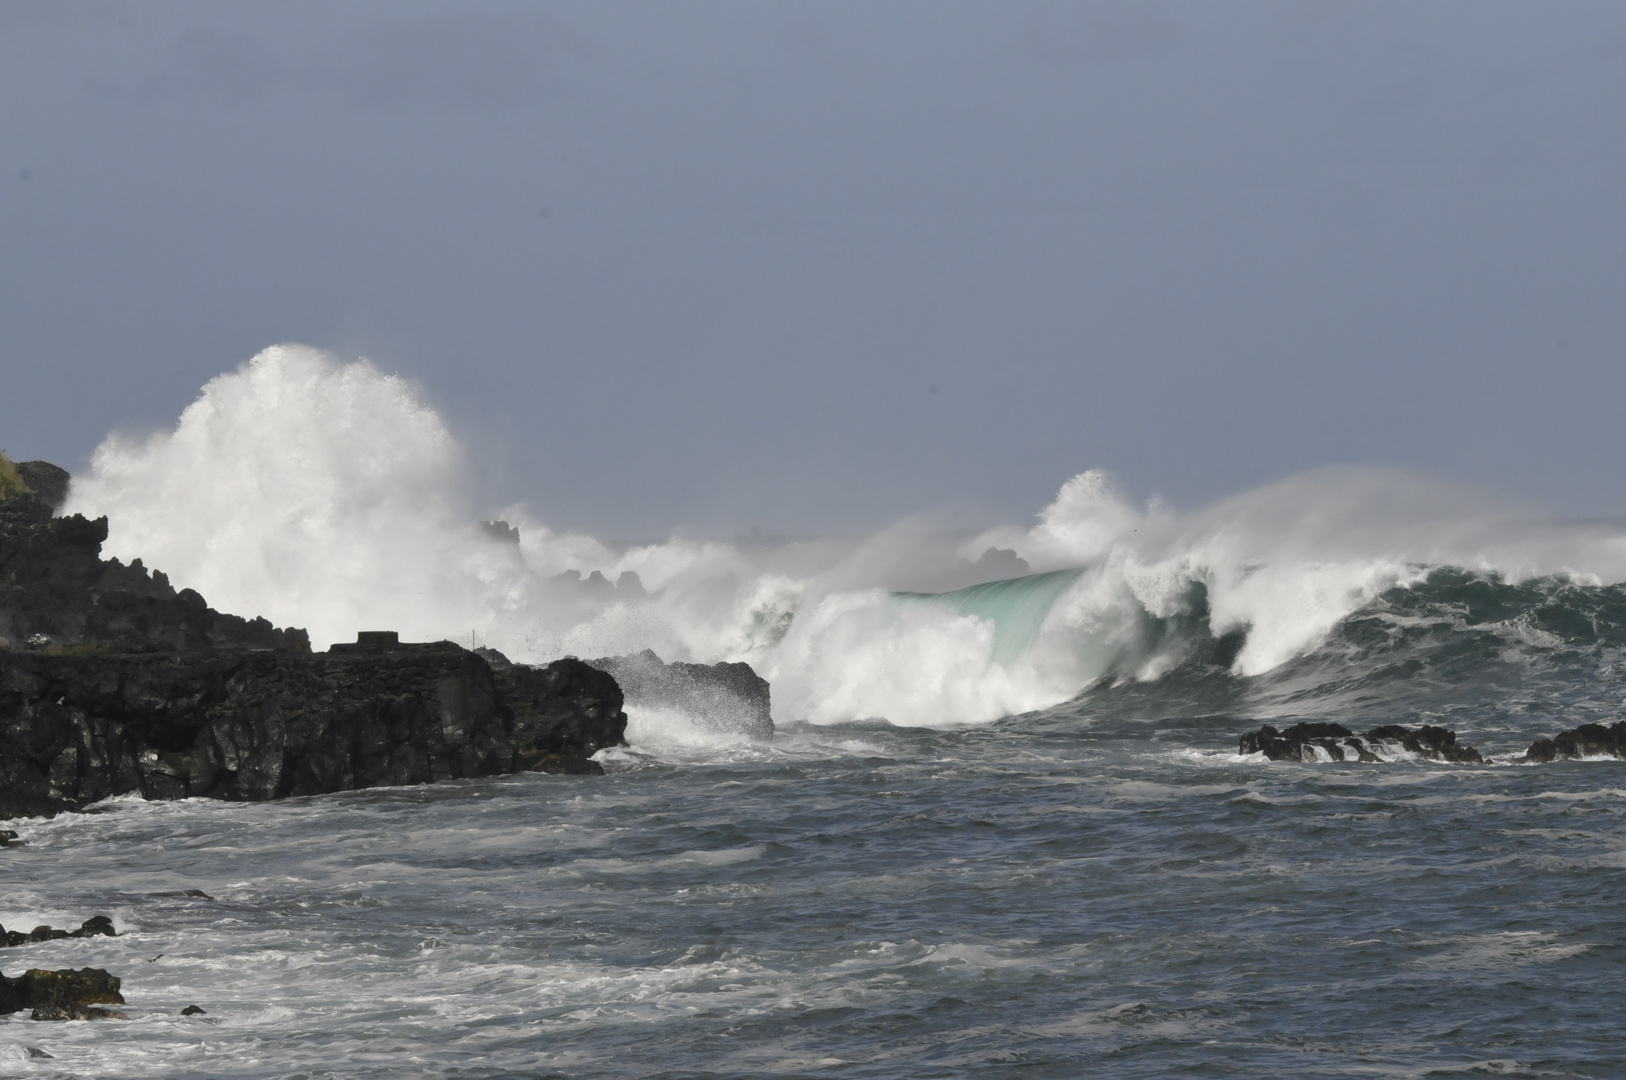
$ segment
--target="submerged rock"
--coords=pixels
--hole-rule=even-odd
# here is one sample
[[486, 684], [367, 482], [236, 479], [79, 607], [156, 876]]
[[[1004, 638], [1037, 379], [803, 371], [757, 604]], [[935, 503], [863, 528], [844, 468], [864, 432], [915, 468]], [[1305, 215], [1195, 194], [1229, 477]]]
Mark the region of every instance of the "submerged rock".
[[99, 1007], [73, 1004], [69, 1005], [49, 1005], [37, 1007], [32, 1010], [31, 1019], [38, 1021], [54, 1021], [116, 1019], [126, 1019], [128, 1015], [121, 1011]]
[[610, 673], [622, 688], [628, 705], [639, 707], [671, 708], [685, 713], [704, 726], [761, 739], [770, 738], [774, 731], [769, 683], [743, 662], [707, 665], [679, 662], [666, 663], [648, 648], [640, 653], [588, 661], [591, 666]]
[[1626, 760], [1626, 721], [1619, 721], [1607, 727], [1599, 724], [1585, 724], [1562, 732], [1555, 737], [1539, 739], [1532, 743], [1523, 759], [1531, 762], [1546, 763], [1561, 759], [1573, 759], [1591, 757], [1611, 757]]
[[16, 978], [0, 977], [0, 1014], [9, 1014], [32, 1008], [35, 1019], [63, 1019], [122, 1018], [123, 1014], [112, 1011], [88, 1008], [92, 1006], [125, 1003], [120, 990], [122, 981], [104, 969], [87, 968], [54, 970], [33, 969]]
[[1263, 753], [1268, 759], [1305, 762], [1356, 760], [1366, 762], [1393, 760], [1409, 754], [1429, 759], [1460, 763], [1483, 763], [1484, 759], [1475, 748], [1458, 745], [1454, 731], [1431, 725], [1411, 729], [1398, 725], [1388, 725], [1372, 729], [1359, 737], [1341, 724], [1325, 722], [1301, 722], [1281, 731], [1268, 724], [1240, 737], [1239, 754]]

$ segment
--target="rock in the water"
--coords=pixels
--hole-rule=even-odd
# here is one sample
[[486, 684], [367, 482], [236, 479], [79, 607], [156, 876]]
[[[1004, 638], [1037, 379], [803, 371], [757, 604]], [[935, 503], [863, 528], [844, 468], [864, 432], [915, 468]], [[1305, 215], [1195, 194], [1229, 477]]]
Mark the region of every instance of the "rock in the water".
[[679, 662], [665, 663], [651, 649], [635, 654], [587, 661], [593, 667], [610, 673], [622, 688], [628, 705], [639, 707], [671, 708], [685, 713], [702, 726], [721, 732], [737, 733], [764, 740], [772, 736], [770, 685], [746, 663], [695, 664]]
[[12, 947], [28, 943], [71, 938], [82, 938], [96, 936], [117, 936], [110, 917], [105, 916], [94, 916], [83, 922], [77, 930], [71, 931], [56, 929], [48, 925], [36, 926], [31, 932], [9, 931], [0, 925], [0, 947]]
[[57, 1021], [111, 1019], [126, 1019], [127, 1015], [120, 1011], [93, 1006], [71, 1005], [46, 1005], [32, 1009], [31, 1018], [38, 1021]]
[[180, 1015], [184, 1016], [203, 1015], [207, 1015], [205, 1010], [198, 1006], [194, 1005], [190, 1005], [180, 1010]]
[[[0, 975], [0, 1014], [14, 1013], [26, 1009], [36, 1010], [35, 1019], [101, 1018], [71, 1015], [74, 1010], [84, 1010], [91, 1006], [125, 1003], [120, 990], [121, 980], [104, 970], [86, 967], [78, 970], [66, 969], [51, 971], [35, 968], [14, 979]], [[122, 1015], [102, 1010], [103, 1015]], [[63, 1010], [65, 1015], [56, 1015], [57, 1010]], [[41, 1009], [50, 1015], [38, 1015]]]
[[52, 814], [127, 792], [158, 800], [200, 796], [250, 801], [533, 770], [562, 773], [602, 773], [591, 754], [622, 742], [627, 720], [614, 678], [575, 659], [561, 660], [542, 668], [513, 666], [500, 670], [451, 642], [319, 654], [220, 651], [188, 654], [80, 655], [0, 652], [0, 817]]
[[1366, 762], [1393, 760], [1409, 755], [1458, 763], [1483, 763], [1484, 759], [1475, 748], [1457, 745], [1455, 732], [1430, 724], [1413, 730], [1396, 724], [1377, 727], [1359, 737], [1341, 724], [1326, 722], [1302, 722], [1281, 731], [1270, 725], [1264, 725], [1256, 732], [1242, 734], [1239, 744], [1239, 754], [1263, 753], [1268, 759], [1305, 762], [1356, 760]]
[[118, 935], [109, 916], [93, 916], [82, 923], [80, 928], [69, 936], [80, 937], [105, 936], [113, 937]]
[[1607, 727], [1599, 724], [1585, 724], [1562, 732], [1555, 737], [1539, 739], [1532, 743], [1524, 756], [1527, 761], [1545, 763], [1561, 759], [1573, 759], [1591, 757], [1611, 757], [1626, 760], [1626, 721], [1619, 721]]

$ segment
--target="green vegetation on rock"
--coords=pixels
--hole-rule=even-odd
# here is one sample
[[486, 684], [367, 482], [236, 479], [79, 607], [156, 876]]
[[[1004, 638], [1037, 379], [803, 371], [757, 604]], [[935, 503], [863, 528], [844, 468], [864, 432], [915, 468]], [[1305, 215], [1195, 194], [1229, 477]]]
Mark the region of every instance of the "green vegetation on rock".
[[15, 465], [4, 453], [0, 453], [0, 501], [4, 501], [30, 490], [19, 473]]

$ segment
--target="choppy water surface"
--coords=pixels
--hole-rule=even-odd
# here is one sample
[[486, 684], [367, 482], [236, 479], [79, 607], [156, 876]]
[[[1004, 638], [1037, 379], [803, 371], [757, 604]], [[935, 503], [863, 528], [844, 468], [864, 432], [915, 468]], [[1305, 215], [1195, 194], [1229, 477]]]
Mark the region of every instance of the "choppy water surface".
[[[720, 746], [618, 754], [607, 778], [528, 776], [256, 805], [113, 802], [102, 812], [23, 824], [28, 847], [0, 852], [8, 882], [0, 921], [25, 927], [110, 912], [125, 936], [33, 945], [0, 953], [5, 969], [96, 965], [122, 975], [132, 1020], [95, 1023], [0, 1022], [0, 1070], [12, 1075], [165, 1077], [1034, 1076], [1623, 1076], [1626, 1056], [1617, 1021], [1626, 998], [1626, 762], [1576, 762], [1549, 766], [1283, 765], [1235, 757], [1236, 718], [1126, 719], [1075, 708], [957, 733], [843, 727], [782, 732], [772, 747]], [[1476, 742], [1493, 754], [1523, 745], [1515, 725]], [[200, 888], [214, 900], [148, 895]], [[175, 1015], [189, 1003], [205, 1007], [207, 1020]]]

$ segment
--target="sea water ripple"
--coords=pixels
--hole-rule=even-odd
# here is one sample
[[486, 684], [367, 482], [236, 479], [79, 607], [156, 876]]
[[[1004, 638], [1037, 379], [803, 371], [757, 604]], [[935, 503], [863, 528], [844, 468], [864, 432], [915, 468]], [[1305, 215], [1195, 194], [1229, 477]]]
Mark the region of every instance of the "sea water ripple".
[[103, 966], [123, 977], [131, 1020], [93, 1023], [0, 1022], [0, 1073], [60, 1077], [625, 1077], [1110, 1075], [1291, 1077], [1476, 1075], [1605, 1077], [1626, 1074], [1626, 1053], [1612, 1023], [1625, 999], [1626, 763], [1469, 767], [1424, 763], [1276, 765], [1232, 754], [1235, 722], [1221, 717], [1132, 727], [1051, 714], [950, 733], [877, 727], [799, 728], [725, 754], [640, 747], [610, 755], [605, 778], [522, 776], [257, 804], [108, 802], [93, 813], [20, 823], [28, 845], [3, 852], [7, 883], [0, 923], [26, 926], [111, 913], [122, 936], [43, 943], [0, 952], [4, 968]]

